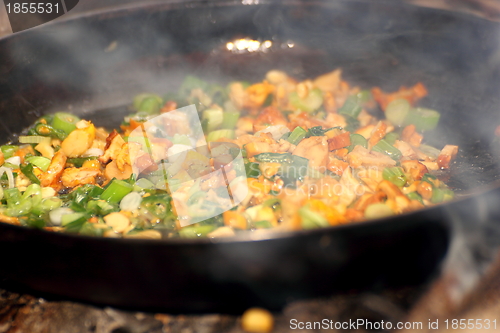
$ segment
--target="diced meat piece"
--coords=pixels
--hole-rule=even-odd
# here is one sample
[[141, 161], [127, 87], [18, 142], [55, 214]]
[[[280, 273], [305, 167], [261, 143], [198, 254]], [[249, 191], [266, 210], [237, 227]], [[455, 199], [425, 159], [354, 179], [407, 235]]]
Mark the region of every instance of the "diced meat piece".
[[347, 156], [347, 160], [352, 167], [357, 168], [361, 166], [392, 166], [396, 165], [396, 161], [386, 155], [382, 153], [371, 151], [361, 146], [357, 145]]
[[376, 126], [371, 124], [363, 127], [358, 128], [355, 132], [356, 134], [360, 134], [361, 135], [366, 139], [368, 140], [370, 138], [373, 131], [375, 127]]
[[100, 156], [98, 160], [102, 163], [108, 163], [111, 159], [115, 159], [120, 152], [122, 148], [122, 146], [126, 143], [121, 136], [115, 131], [113, 131], [109, 136], [107, 140], [106, 138], [107, 143], [104, 155]]
[[372, 132], [368, 141], [369, 148], [371, 148], [377, 144], [386, 134], [387, 129], [387, 125], [384, 121], [379, 121], [376, 125]]
[[416, 132], [416, 126], [412, 124], [407, 126], [402, 130], [401, 140], [406, 142], [413, 146], [418, 147], [419, 147], [423, 138], [424, 137], [420, 134]]
[[287, 121], [283, 114], [277, 108], [270, 106], [261, 111], [254, 123], [253, 128], [255, 132], [265, 129], [271, 125], [288, 125]]
[[348, 163], [342, 160], [335, 158], [330, 158], [330, 160], [327, 166], [327, 169], [335, 174], [342, 176], [340, 175], [342, 175], [344, 171], [349, 165]]
[[92, 147], [93, 142], [96, 136], [96, 132], [95, 128], [93, 124], [87, 121], [86, 127], [78, 128], [72, 131], [61, 144], [61, 148], [66, 156], [70, 158], [78, 157], [84, 154], [88, 149]]
[[445, 169], [449, 168], [450, 163], [456, 156], [458, 152], [458, 146], [454, 145], [446, 145], [441, 151], [437, 159], [438, 164], [441, 169]]
[[65, 154], [61, 151], [56, 152], [48, 168], [44, 173], [39, 176], [41, 186], [48, 187], [59, 188], [61, 184], [58, 184], [60, 178], [64, 170], [67, 158]]
[[328, 139], [328, 148], [330, 151], [335, 150], [349, 146], [351, 144], [350, 137], [350, 133], [346, 132], [333, 137], [333, 138]]
[[310, 137], [303, 140], [299, 143], [293, 153], [295, 155], [303, 157], [309, 159], [309, 166], [315, 168], [325, 168], [327, 164], [328, 160], [328, 145], [325, 137], [321, 136], [317, 136], [313, 137]]
[[394, 144], [394, 147], [401, 151], [402, 155], [409, 158], [414, 159], [418, 158], [418, 156], [414, 149], [407, 143], [403, 141], [397, 140], [396, 141]]
[[261, 107], [264, 103], [270, 93], [271, 94], [274, 90], [274, 86], [270, 84], [266, 81], [254, 84], [248, 87], [245, 91], [246, 94], [245, 99], [243, 106], [250, 109], [255, 109]]
[[405, 172], [405, 173], [409, 174], [412, 179], [416, 180], [420, 180], [423, 176], [425, 173], [429, 173], [427, 167], [423, 164], [416, 160], [407, 160], [405, 161], [401, 161], [401, 165]]
[[337, 69], [329, 73], [324, 74], [316, 78], [313, 82], [314, 86], [315, 86], [324, 92], [334, 92], [340, 90], [341, 78], [342, 73], [341, 69]]
[[95, 184], [97, 176], [101, 174], [101, 171], [91, 168], [68, 168], [63, 171], [61, 178], [62, 184], [66, 187], [72, 188], [78, 186], [88, 184]]
[[116, 161], [111, 161], [113, 162], [108, 163], [105, 170], [104, 174], [107, 179], [110, 180], [114, 178], [116, 178], [122, 180], [127, 179], [131, 176], [133, 171], [131, 166], [127, 164], [123, 165], [123, 170], [120, 170], [117, 165]]
[[387, 93], [383, 92], [380, 88], [376, 87], [372, 89], [372, 94], [374, 98], [379, 104], [384, 111], [389, 103], [394, 100], [403, 98], [409, 101], [413, 105], [417, 101], [422, 98], [426, 96], [428, 92], [426, 88], [423, 84], [419, 82], [414, 86], [410, 88], [402, 87], [397, 91], [392, 93]]

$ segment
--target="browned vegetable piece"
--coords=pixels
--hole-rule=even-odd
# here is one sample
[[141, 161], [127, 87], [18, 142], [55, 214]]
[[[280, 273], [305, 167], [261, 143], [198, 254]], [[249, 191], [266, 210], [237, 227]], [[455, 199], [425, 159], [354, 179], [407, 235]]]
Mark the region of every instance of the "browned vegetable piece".
[[292, 154], [303, 157], [309, 159], [309, 166], [315, 168], [322, 168], [326, 167], [328, 160], [328, 147], [326, 137], [320, 136], [315, 136], [304, 139], [300, 142]]
[[86, 184], [95, 184], [96, 178], [101, 172], [94, 168], [85, 168], [68, 168], [63, 171], [61, 178], [62, 184], [66, 187], [74, 187]]
[[426, 96], [428, 92], [426, 88], [423, 84], [419, 82], [411, 88], [401, 87], [398, 91], [391, 93], [387, 93], [383, 92], [380, 88], [376, 87], [371, 90], [374, 99], [378, 102], [380, 106], [384, 111], [389, 103], [394, 100], [403, 98], [409, 101], [413, 105], [417, 101], [422, 98]]
[[441, 169], [445, 169], [449, 168], [450, 163], [456, 156], [458, 152], [458, 146], [452, 145], [446, 145], [441, 151], [437, 159], [437, 163]]
[[332, 138], [328, 139], [328, 150], [332, 151], [333, 150], [342, 149], [340, 148], [348, 147], [351, 143], [350, 137], [350, 133], [349, 132], [345, 132], [345, 133], [340, 134]]
[[265, 129], [271, 125], [288, 125], [288, 122], [282, 113], [276, 107], [270, 106], [262, 110], [257, 117], [254, 122], [253, 128], [254, 132], [256, 132]]
[[127, 164], [124, 165], [123, 170], [120, 170], [117, 165], [116, 161], [112, 161], [106, 166], [104, 174], [107, 179], [110, 180], [114, 178], [116, 178], [122, 180], [130, 178], [131, 175], [133, 171], [131, 166]]
[[429, 172], [426, 166], [416, 160], [409, 160], [405, 161], [401, 161], [401, 165], [406, 173], [414, 180], [421, 180], [424, 174]]
[[368, 141], [369, 148], [371, 148], [377, 144], [386, 134], [387, 129], [387, 125], [384, 121], [379, 121], [374, 128]]
[[59, 182], [61, 176], [64, 170], [67, 158], [65, 154], [61, 151], [56, 152], [46, 172], [42, 173], [39, 177], [41, 186], [46, 187], [51, 187], [57, 189], [61, 187], [61, 185]]

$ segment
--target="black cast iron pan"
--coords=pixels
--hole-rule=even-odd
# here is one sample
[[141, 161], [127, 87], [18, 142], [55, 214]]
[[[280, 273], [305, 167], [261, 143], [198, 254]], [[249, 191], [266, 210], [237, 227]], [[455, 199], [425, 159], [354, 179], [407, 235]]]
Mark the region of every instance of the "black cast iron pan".
[[[251, 234], [228, 240], [178, 240], [156, 241], [101, 239], [58, 234], [0, 224], [0, 275], [3, 286], [101, 304], [154, 310], [183, 311], [238, 311], [254, 304], [276, 309], [292, 299], [319, 296], [346, 290], [418, 284], [431, 278], [446, 253], [453, 225], [459, 221], [469, 225], [496, 220], [500, 213], [498, 180], [499, 174], [492, 141], [495, 127], [500, 124], [499, 100], [500, 80], [499, 24], [458, 14], [380, 1], [304, 1], [239, 3], [235, 1], [198, 2], [176, 2], [172, 1], [93, 13], [16, 34], [0, 41], [0, 141], [6, 141], [44, 113], [69, 109], [100, 124], [113, 125], [127, 112], [125, 107], [135, 94], [145, 91], [164, 93], [177, 87], [186, 72], [222, 82], [232, 79], [259, 79], [271, 68], [283, 69], [300, 79], [317, 75], [342, 66], [346, 80], [364, 87], [379, 86], [386, 90], [423, 81], [431, 93], [422, 104], [442, 111], [441, 127], [427, 135], [429, 143], [440, 147], [445, 143], [461, 145], [460, 156], [446, 177], [461, 197], [452, 203], [387, 219], [326, 229], [256, 237]], [[274, 43], [268, 52], [231, 53], [225, 47], [227, 42], [245, 37]]]

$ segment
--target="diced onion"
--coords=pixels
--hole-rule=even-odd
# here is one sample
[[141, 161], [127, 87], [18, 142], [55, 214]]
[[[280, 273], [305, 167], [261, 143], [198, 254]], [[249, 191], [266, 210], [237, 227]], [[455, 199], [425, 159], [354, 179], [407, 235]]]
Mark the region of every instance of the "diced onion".
[[277, 141], [278, 140], [286, 133], [290, 132], [290, 131], [287, 126], [281, 125], [274, 125], [276, 126], [271, 126], [259, 131], [255, 133], [255, 136], [260, 136], [261, 133], [269, 133], [272, 135], [273, 139]]
[[81, 156], [85, 157], [102, 156], [104, 153], [104, 151], [98, 148], [91, 148], [89, 149]]
[[57, 226], [61, 225], [62, 221], [62, 216], [65, 215], [74, 213], [72, 209], [65, 207], [61, 207], [63, 208], [58, 208], [53, 210], [49, 213], [49, 217], [52, 224]]
[[4, 167], [0, 167], [0, 178], [5, 172], [7, 175], [9, 188], [14, 188], [15, 186], [14, 176], [12, 170], [9, 168]]
[[142, 200], [142, 196], [138, 193], [136, 192], [132, 192], [128, 194], [121, 200], [120, 205], [120, 209], [126, 211], [133, 211], [139, 208], [140, 204]]
[[182, 153], [187, 151], [193, 149], [192, 147], [187, 145], [181, 144], [174, 144], [173, 146], [169, 148], [167, 153], [169, 162], [173, 163], [179, 159], [180, 158], [183, 162], [186, 154], [182, 154]]
[[46, 142], [50, 143], [51, 141], [50, 137], [40, 136], [19, 136], [19, 142], [25, 144], [37, 144], [42, 142]]
[[5, 160], [5, 163], [8, 163], [13, 165], [18, 166], [21, 164], [21, 158], [18, 156], [15, 156], [11, 157]]

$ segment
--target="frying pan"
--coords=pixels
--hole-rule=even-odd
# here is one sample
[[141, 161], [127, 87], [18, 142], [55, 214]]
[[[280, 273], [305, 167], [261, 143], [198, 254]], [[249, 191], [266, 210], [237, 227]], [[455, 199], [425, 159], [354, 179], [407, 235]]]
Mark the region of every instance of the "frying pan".
[[[106, 126], [116, 125], [128, 111], [126, 107], [135, 94], [145, 91], [163, 93], [177, 88], [186, 72], [216, 81], [260, 79], [270, 69], [279, 68], [302, 80], [341, 67], [348, 82], [366, 87], [379, 86], [388, 91], [422, 81], [431, 93], [421, 104], [442, 111], [439, 129], [426, 134], [429, 143], [441, 147], [446, 143], [460, 145], [460, 154], [449, 172], [441, 175], [459, 195], [455, 201], [416, 212], [379, 220], [316, 230], [264, 235], [250, 233], [229, 239], [170, 240], [156, 241], [93, 238], [52, 233], [0, 223], [0, 276], [2, 286], [36, 293], [114, 306], [176, 312], [224, 311], [237, 312], [255, 304], [275, 309], [294, 299], [320, 296], [357, 289], [372, 289], [423, 283], [436, 275], [458, 222], [473, 228], [478, 225], [497, 221], [500, 215], [497, 155], [492, 140], [495, 127], [500, 124], [499, 100], [500, 80], [499, 24], [459, 14], [381, 1], [281, 1], [262, 1], [169, 2], [155, 3], [90, 13], [16, 34], [0, 40], [0, 141], [7, 141], [42, 114], [60, 110], [69, 110]], [[238, 38], [272, 41], [272, 47], [262, 52], [230, 52], [225, 44]]]

